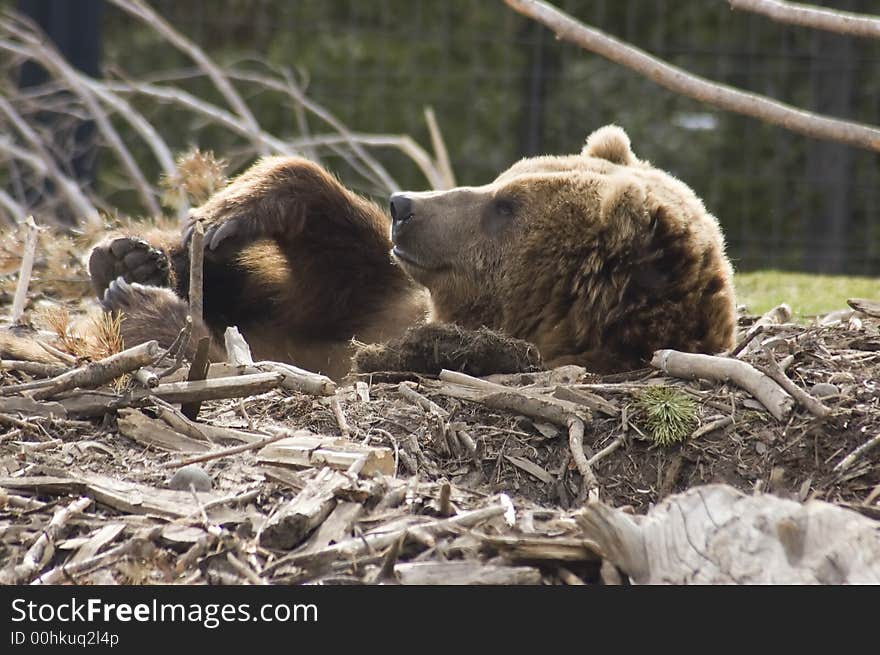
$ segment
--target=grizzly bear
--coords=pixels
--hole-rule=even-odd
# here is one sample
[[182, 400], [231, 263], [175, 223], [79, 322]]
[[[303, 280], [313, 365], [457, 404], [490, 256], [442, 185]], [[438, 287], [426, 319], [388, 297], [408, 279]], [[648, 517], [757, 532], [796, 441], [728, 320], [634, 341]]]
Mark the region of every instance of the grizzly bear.
[[204, 324], [195, 325], [196, 333], [215, 337], [214, 357], [222, 357], [221, 336], [225, 326], [238, 325], [258, 358], [285, 361], [338, 378], [350, 370], [353, 342], [378, 343], [400, 336], [409, 326], [440, 322], [474, 330], [486, 327], [535, 344], [547, 367], [577, 363], [599, 373], [643, 367], [659, 347], [712, 354], [731, 347], [736, 319], [731, 269], [718, 223], [688, 186], [633, 154], [627, 134], [611, 124], [592, 133], [580, 154], [524, 158], [484, 186], [391, 195], [389, 213], [347, 189], [317, 164], [295, 157], [264, 158], [194, 211], [185, 233], [106, 238], [90, 255], [90, 274], [105, 310], [123, 312], [123, 335], [126, 346], [152, 338], [168, 346], [187, 317], [189, 241], [196, 220], [205, 227]]

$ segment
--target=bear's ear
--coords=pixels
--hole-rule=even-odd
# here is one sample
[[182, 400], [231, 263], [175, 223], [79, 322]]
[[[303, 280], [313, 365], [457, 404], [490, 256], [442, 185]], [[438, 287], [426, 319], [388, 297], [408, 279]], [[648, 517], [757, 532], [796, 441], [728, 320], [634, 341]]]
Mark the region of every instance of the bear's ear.
[[636, 163], [637, 159], [631, 149], [629, 137], [621, 127], [612, 124], [599, 128], [589, 136], [582, 151], [582, 155], [601, 158], [616, 164], [625, 165]]

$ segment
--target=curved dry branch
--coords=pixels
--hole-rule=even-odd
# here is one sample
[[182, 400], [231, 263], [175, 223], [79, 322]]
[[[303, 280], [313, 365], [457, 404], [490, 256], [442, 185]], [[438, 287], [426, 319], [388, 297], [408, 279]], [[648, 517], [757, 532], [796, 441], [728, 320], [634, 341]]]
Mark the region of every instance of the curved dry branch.
[[[137, 111], [127, 102], [104, 87], [99, 81], [85, 75], [70, 67], [69, 74], [77, 78], [78, 83], [86, 87], [99, 98], [101, 102], [109, 106], [139, 134], [152, 151], [160, 167], [165, 174], [171, 176], [175, 175], [177, 171], [171, 151], [157, 131], [143, 115]], [[58, 56], [56, 52], [41, 47], [33, 49], [17, 48], [12, 43], [1, 41], [0, 47], [16, 48], [16, 52], [27, 58], [32, 59], [46, 65], [44, 58]], [[180, 211], [185, 213], [188, 209], [187, 205], [182, 205]], [[158, 208], [150, 210], [158, 214]]]
[[57, 185], [60, 191], [76, 214], [82, 215], [92, 225], [100, 225], [101, 221], [96, 208], [80, 190], [77, 184], [62, 172], [36, 132], [21, 116], [4, 96], [0, 95], [0, 111], [31, 147], [42, 164], [42, 172]]
[[[45, 41], [37, 36], [36, 27], [23, 17], [17, 17], [12, 20], [0, 21], [3, 28], [16, 35], [30, 46], [31, 57], [36, 59], [51, 73], [65, 80], [71, 90], [80, 97], [111, 149], [115, 151], [119, 159], [138, 191], [147, 209], [156, 216], [161, 211], [152, 189], [133, 157], [92, 92], [81, 80], [79, 75], [61, 55]], [[0, 46], [5, 49], [13, 49], [15, 44], [2, 39]]]
[[162, 86], [147, 83], [129, 82], [106, 82], [102, 85], [114, 93], [135, 93], [151, 97], [164, 102], [171, 102], [203, 116], [250, 140], [260, 151], [268, 150], [277, 154], [293, 154], [289, 146], [282, 140], [272, 136], [258, 128], [256, 131], [251, 130], [244, 122], [231, 113], [211, 103], [204, 101], [193, 95], [176, 87]]
[[384, 167], [362, 147], [348, 128], [330, 112], [307, 97], [303, 91], [289, 78], [283, 82], [264, 75], [237, 70], [232, 70], [229, 74], [231, 78], [258, 84], [268, 89], [286, 94], [298, 104], [319, 118], [342, 136], [342, 141], [349, 144], [353, 151], [377, 176], [388, 192], [396, 191], [400, 188]]
[[[146, 3], [141, 0], [110, 0], [113, 4], [147, 24], [178, 49], [188, 56], [205, 72], [228, 103], [241, 119], [248, 130], [256, 133], [261, 131], [259, 125], [248, 107], [223, 73], [198, 46], [176, 30], [169, 24]], [[269, 154], [264, 143], [261, 147], [261, 154]]]
[[763, 15], [777, 22], [862, 37], [873, 38], [880, 38], [880, 18], [849, 12], [778, 0], [728, 0], [732, 9], [752, 12]]
[[538, 0], [503, 0], [514, 10], [543, 24], [555, 32], [558, 38], [568, 41], [639, 73], [674, 92], [723, 109], [756, 118], [814, 138], [830, 140], [869, 150], [880, 151], [880, 129], [866, 125], [832, 118], [809, 112], [766, 97], [707, 80], [668, 63], [592, 27], [587, 26], [548, 3]]

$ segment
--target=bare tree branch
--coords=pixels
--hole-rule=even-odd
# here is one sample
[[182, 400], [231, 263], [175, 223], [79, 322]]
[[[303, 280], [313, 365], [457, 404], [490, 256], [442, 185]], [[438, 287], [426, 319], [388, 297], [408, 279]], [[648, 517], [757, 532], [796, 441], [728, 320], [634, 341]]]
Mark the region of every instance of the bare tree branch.
[[[36, 27], [28, 20], [20, 16], [9, 20], [0, 21], [0, 26], [17, 36], [42, 55], [39, 59], [41, 64], [55, 75], [64, 79], [74, 93], [81, 98], [111, 149], [115, 151], [125, 169], [141, 196], [147, 209], [156, 216], [161, 211], [152, 189], [113, 125], [99, 105], [92, 91], [81, 82], [78, 74], [57, 51], [36, 35]], [[8, 48], [13, 45], [4, 40], [0, 43], [0, 47]]]
[[[199, 67], [203, 69], [232, 108], [239, 116], [250, 131], [255, 132], [261, 131], [259, 125], [248, 107], [223, 73], [198, 46], [176, 30], [148, 5], [140, 0], [110, 0], [116, 6], [146, 23], [167, 39], [170, 43], [190, 57]], [[261, 154], [268, 154], [268, 150], [264, 144], [261, 148]]]
[[867, 125], [830, 118], [803, 110], [769, 98], [710, 81], [667, 63], [635, 47], [582, 23], [548, 3], [540, 0], [504, 0], [510, 7], [553, 30], [558, 37], [582, 47], [641, 74], [675, 92], [726, 110], [753, 117], [811, 137], [830, 140], [869, 150], [880, 151], [880, 130]]
[[47, 150], [38, 134], [24, 120], [7, 99], [0, 94], [0, 111], [12, 124], [34, 151], [42, 163], [47, 177], [53, 180], [74, 211], [90, 223], [96, 225], [101, 225], [101, 220], [93, 204], [83, 195], [78, 186], [60, 170], [53, 157]]
[[880, 38], [880, 18], [849, 12], [817, 7], [810, 5], [779, 0], [728, 0], [732, 9], [752, 12], [763, 15], [777, 22], [869, 38]]

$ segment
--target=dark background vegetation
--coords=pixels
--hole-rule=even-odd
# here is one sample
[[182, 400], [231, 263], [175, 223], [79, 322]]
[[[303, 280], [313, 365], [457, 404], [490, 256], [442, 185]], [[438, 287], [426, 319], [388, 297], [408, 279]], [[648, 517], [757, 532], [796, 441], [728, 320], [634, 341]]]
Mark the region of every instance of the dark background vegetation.
[[[292, 67], [306, 80], [309, 95], [335, 113], [355, 132], [407, 133], [427, 147], [429, 143], [422, 108], [433, 106], [448, 147], [458, 184], [484, 184], [522, 155], [576, 152], [592, 129], [613, 121], [628, 130], [637, 154], [676, 174], [693, 187], [723, 224], [737, 269], [771, 268], [880, 275], [880, 191], [877, 154], [814, 140], [684, 99], [599, 57], [555, 40], [552, 33], [510, 11], [500, 0], [153, 0], [153, 6], [219, 63], [260, 69], [264, 65]], [[557, 0], [556, 4], [576, 17], [695, 73], [813, 110], [874, 125], [880, 122], [880, 43], [775, 24], [761, 17], [731, 11], [724, 0]], [[192, 64], [151, 30], [110, 5], [102, 11], [102, 65], [138, 78], [184, 74]], [[191, 144], [214, 150], [241, 167], [233, 137], [201, 126], [172, 109], [157, 107], [148, 116], [171, 145], [181, 149]], [[295, 116], [271, 93], [243, 86], [242, 91], [265, 130], [281, 136], [297, 132]], [[391, 151], [377, 153], [404, 187], [423, 188], [426, 183], [412, 163]], [[816, 1], [833, 8], [876, 13], [877, 0]], [[208, 81], [195, 78], [180, 84], [222, 104]], [[98, 185], [114, 176], [109, 156], [99, 170]], [[125, 211], [126, 195], [118, 193], [113, 202]], [[338, 170], [345, 181], [346, 169], [340, 160]]]

